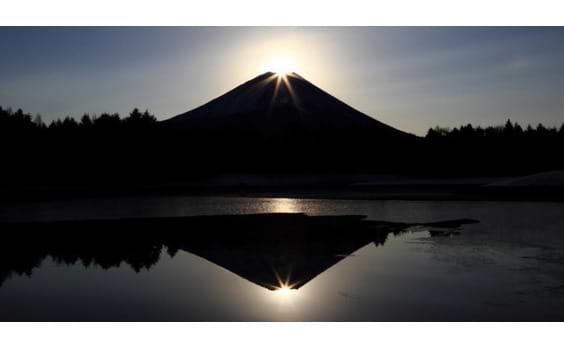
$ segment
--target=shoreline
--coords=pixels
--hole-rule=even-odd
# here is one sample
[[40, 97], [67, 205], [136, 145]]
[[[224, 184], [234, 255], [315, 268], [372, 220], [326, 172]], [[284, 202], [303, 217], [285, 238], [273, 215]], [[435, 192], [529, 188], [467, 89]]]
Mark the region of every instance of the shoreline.
[[70, 187], [44, 188], [5, 191], [0, 193], [0, 205], [44, 201], [48, 201], [146, 196], [180, 196], [282, 198], [309, 199], [346, 200], [393, 200], [416, 201], [507, 201], [564, 202], [564, 188], [546, 187], [495, 187], [472, 184], [462, 185], [400, 185], [310, 186], [265, 186], [261, 187], [245, 186], [205, 187], [184, 186], [122, 187]]

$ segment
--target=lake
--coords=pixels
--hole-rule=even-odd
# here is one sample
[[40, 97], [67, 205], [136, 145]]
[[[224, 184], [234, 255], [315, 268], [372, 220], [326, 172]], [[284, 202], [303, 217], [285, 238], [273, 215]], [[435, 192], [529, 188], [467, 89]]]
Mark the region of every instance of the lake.
[[[102, 226], [99, 233], [117, 238], [100, 240], [94, 232], [85, 233], [78, 224], [71, 231], [82, 248], [68, 251], [57, 243], [57, 229], [36, 227], [35, 234], [20, 236], [25, 243], [11, 241], [8, 230], [3, 231], [4, 253], [0, 267], [0, 320], [97, 321], [494, 321], [564, 321], [564, 204], [544, 202], [463, 202], [340, 200], [234, 197], [151, 196], [105, 199], [73, 200], [14, 204], [0, 208], [0, 221], [55, 221], [187, 216], [209, 216], [197, 229], [198, 239], [191, 239], [192, 229], [187, 229], [182, 240], [151, 241], [141, 255], [128, 250], [128, 244], [140, 252], [139, 240], [122, 241], [119, 229], [107, 230]], [[214, 238], [210, 229], [218, 215], [262, 214], [267, 213], [305, 213], [309, 216], [366, 215], [368, 220], [381, 221], [377, 236], [367, 235], [357, 222], [347, 222], [334, 230], [330, 241], [318, 233], [303, 246], [298, 237], [305, 222], [279, 223], [274, 220], [227, 220], [221, 227], [222, 238]], [[296, 267], [283, 274], [300, 278], [298, 289], [282, 281], [269, 288], [268, 277], [260, 263], [268, 258], [274, 249], [277, 259], [269, 266], [291, 264]], [[260, 245], [236, 240], [242, 228], [255, 229], [262, 234]], [[471, 218], [477, 222], [445, 229], [428, 223]], [[116, 258], [104, 263], [84, 245], [108, 249]], [[143, 236], [163, 234], [158, 219]], [[286, 228], [289, 237], [269, 244], [269, 233], [284, 234]], [[39, 250], [34, 238], [49, 240], [50, 250]], [[316, 229], [336, 226], [332, 220]], [[272, 277], [280, 274], [273, 268]]]

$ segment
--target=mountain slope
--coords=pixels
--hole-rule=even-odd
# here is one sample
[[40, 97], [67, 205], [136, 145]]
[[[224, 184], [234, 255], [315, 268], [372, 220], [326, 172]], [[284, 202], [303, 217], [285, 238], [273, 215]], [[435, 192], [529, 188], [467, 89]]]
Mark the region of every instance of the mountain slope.
[[195, 109], [159, 123], [167, 136], [162, 145], [167, 149], [160, 155], [165, 163], [175, 163], [195, 171], [206, 171], [219, 173], [232, 172], [290, 173], [376, 171], [380, 172], [410, 170], [417, 164], [413, 159], [421, 144], [422, 139], [384, 124], [352, 108], [294, 73], [283, 76], [272, 73], [265, 73], [241, 85], [221, 96]]
[[295, 73], [282, 76], [269, 72], [246, 82], [223, 95], [197, 108], [162, 122], [163, 126], [178, 128], [204, 130], [228, 130], [235, 132], [240, 129], [248, 133], [253, 130], [261, 134], [290, 136], [297, 131], [308, 134], [354, 131], [371, 132], [373, 136], [387, 137], [412, 137], [407, 134], [384, 124], [356, 110], [327, 93]]

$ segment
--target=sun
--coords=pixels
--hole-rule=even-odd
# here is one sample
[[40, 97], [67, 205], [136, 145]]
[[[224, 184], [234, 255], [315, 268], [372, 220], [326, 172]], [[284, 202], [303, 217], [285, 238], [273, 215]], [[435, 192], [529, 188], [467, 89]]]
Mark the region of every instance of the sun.
[[287, 285], [284, 285], [274, 290], [273, 292], [278, 298], [283, 299], [289, 300], [294, 297], [293, 295], [297, 293], [297, 290]]
[[287, 286], [283, 286], [279, 288], [274, 291], [277, 291], [277, 294], [280, 294], [282, 296], [286, 296], [290, 295], [293, 289]]
[[290, 57], [280, 56], [272, 59], [268, 64], [268, 70], [273, 72], [279, 75], [286, 75], [297, 71], [297, 65], [294, 59]]

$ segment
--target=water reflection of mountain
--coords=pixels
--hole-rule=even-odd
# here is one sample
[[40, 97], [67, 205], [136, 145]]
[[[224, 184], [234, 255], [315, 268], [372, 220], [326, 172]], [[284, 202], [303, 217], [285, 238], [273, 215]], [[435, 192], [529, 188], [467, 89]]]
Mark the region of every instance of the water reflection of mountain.
[[164, 248], [171, 256], [180, 250], [200, 256], [252, 282], [269, 289], [274, 290], [285, 284], [297, 289], [350, 254], [370, 243], [382, 245], [390, 233], [397, 234], [413, 226], [422, 226], [435, 229], [456, 229], [463, 224], [477, 222], [473, 220], [458, 220], [429, 223], [401, 223], [367, 220], [362, 216], [308, 216], [304, 214], [260, 214], [256, 215], [233, 215], [136, 219], [4, 224], [0, 226], [3, 232], [0, 256], [0, 285], [13, 274], [31, 275], [34, 268], [39, 267], [45, 258], [50, 257], [57, 263], [70, 265], [80, 262], [87, 267], [97, 265], [105, 269], [127, 264], [137, 271], [156, 265]]

